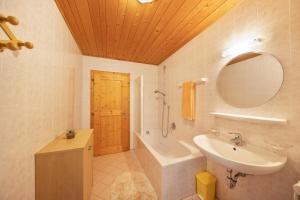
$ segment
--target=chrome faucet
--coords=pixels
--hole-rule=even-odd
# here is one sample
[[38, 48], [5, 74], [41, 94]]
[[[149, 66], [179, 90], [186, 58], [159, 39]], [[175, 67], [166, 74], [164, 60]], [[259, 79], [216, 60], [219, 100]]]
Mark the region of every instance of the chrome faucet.
[[228, 133], [234, 135], [234, 139], [233, 137], [230, 141], [232, 142], [237, 146], [242, 146], [243, 145], [243, 141], [241, 133], [237, 132], [230, 132]]

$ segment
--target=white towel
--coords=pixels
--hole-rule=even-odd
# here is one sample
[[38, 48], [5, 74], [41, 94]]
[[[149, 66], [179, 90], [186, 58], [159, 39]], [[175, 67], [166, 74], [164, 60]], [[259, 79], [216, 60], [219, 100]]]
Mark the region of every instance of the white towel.
[[300, 181], [294, 185], [293, 188], [295, 193], [299, 195], [300, 195]]

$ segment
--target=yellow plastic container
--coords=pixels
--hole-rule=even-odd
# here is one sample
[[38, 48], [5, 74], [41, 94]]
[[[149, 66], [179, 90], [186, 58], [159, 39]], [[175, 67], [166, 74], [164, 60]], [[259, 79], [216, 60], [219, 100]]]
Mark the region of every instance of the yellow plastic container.
[[215, 191], [216, 181], [216, 177], [211, 174], [207, 172], [201, 172], [196, 175], [196, 181], [197, 193], [202, 200], [215, 200]]

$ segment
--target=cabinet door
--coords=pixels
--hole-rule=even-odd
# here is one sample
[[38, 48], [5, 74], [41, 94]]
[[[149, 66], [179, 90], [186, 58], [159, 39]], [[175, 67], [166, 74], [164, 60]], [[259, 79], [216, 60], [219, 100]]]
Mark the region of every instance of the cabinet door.
[[87, 144], [84, 151], [84, 200], [89, 200], [92, 187], [93, 177], [92, 165], [93, 153], [93, 145], [92, 147], [93, 141], [93, 135], [91, 135], [91, 136], [88, 143]]
[[83, 186], [83, 179], [82, 168], [84, 167], [82, 162], [83, 156], [83, 149], [78, 150], [73, 150], [60, 152], [56, 152], [36, 155], [35, 160], [35, 164], [36, 196], [35, 200], [82, 200], [84, 195]]

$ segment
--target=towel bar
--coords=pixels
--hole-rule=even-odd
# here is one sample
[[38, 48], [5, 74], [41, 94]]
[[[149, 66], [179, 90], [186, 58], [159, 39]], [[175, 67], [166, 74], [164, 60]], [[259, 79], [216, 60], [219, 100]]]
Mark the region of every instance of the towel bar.
[[[207, 82], [207, 78], [202, 78], [198, 81], [194, 81], [196, 82], [196, 85], [201, 85], [206, 83]], [[178, 84], [178, 87], [181, 88], [182, 88], [182, 84]]]

